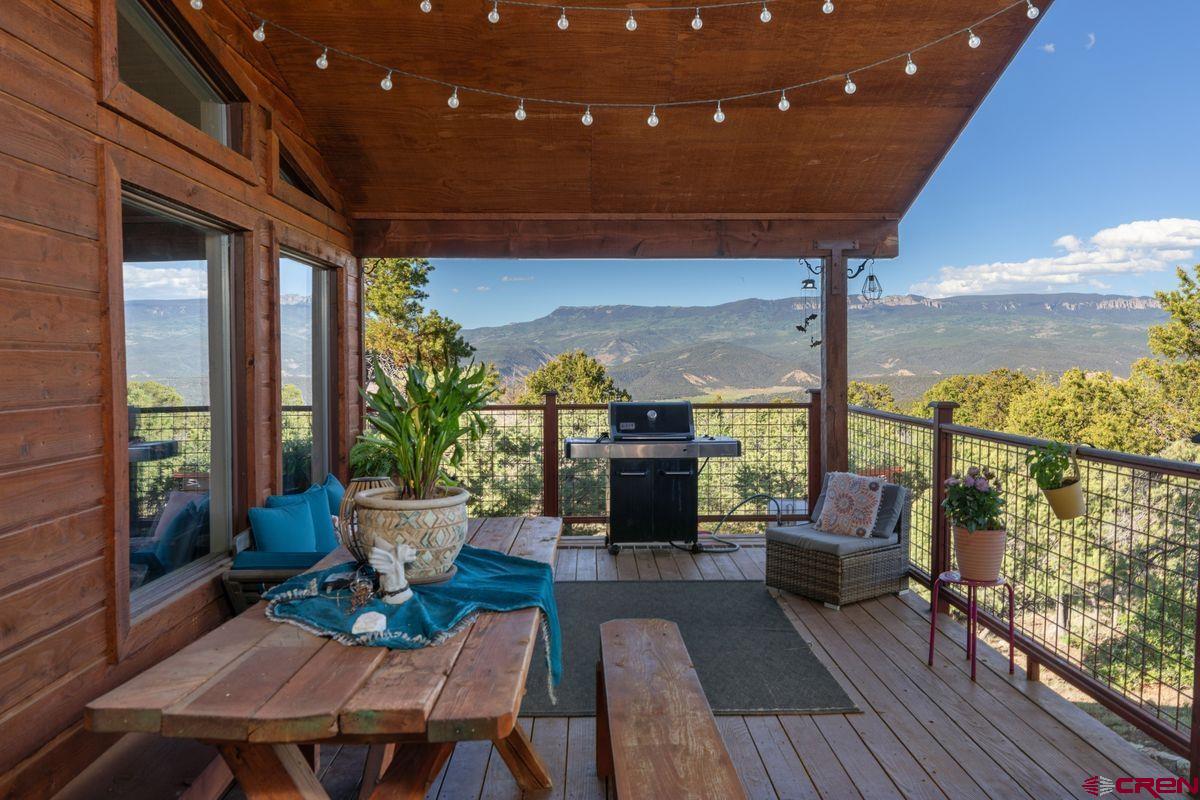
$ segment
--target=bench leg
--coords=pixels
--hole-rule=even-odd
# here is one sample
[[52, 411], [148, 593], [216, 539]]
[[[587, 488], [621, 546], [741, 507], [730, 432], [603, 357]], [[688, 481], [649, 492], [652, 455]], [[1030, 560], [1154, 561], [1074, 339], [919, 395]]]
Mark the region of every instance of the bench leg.
[[606, 779], [613, 776], [613, 764], [606, 695], [602, 663], [598, 661], [596, 668], [596, 732], [595, 736], [596, 756], [596, 767], [598, 776]]
[[220, 746], [219, 750], [236, 778], [248, 800], [271, 800], [284, 797], [306, 800], [329, 800], [310, 764], [295, 744], [238, 744]]
[[508, 767], [518, 786], [525, 791], [531, 791], [552, 788], [553, 782], [546, 766], [534, 748], [521, 725], [517, 724], [506, 738], [493, 740], [494, 746]]

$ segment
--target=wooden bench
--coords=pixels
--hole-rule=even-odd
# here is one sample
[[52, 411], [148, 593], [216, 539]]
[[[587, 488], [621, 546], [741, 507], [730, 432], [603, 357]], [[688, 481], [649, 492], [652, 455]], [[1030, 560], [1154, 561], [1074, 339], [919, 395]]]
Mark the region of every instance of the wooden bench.
[[601, 626], [601, 652], [597, 670], [597, 771], [601, 777], [613, 778], [618, 799], [653, 798], [657, 800], [734, 800], [747, 797], [675, 623], [658, 619], [626, 619], [609, 621]]

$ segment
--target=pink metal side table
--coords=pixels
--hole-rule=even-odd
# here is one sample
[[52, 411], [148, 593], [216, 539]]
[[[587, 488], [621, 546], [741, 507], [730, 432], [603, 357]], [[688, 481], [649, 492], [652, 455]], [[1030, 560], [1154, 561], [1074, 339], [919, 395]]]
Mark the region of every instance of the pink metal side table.
[[976, 680], [976, 655], [978, 628], [978, 616], [977, 589], [1003, 587], [1007, 590], [1008, 600], [1008, 631], [1009, 673], [1014, 674], [1014, 635], [1015, 603], [1013, 586], [1002, 576], [995, 581], [983, 582], [963, 579], [958, 571], [947, 571], [940, 574], [933, 583], [928, 664], [933, 665], [939, 591], [943, 584], [961, 585], [967, 587], [967, 657], [971, 662], [971, 681]]

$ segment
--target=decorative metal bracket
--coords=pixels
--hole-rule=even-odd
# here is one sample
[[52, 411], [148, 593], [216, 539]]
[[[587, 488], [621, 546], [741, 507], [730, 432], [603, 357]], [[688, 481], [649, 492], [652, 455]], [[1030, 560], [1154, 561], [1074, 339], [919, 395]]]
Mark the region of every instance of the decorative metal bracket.
[[[855, 268], [847, 267], [847, 277], [851, 280], [859, 276], [873, 259], [865, 259]], [[806, 258], [801, 260], [803, 264], [813, 276], [821, 276], [825, 264], [821, 263], [815, 266]]]

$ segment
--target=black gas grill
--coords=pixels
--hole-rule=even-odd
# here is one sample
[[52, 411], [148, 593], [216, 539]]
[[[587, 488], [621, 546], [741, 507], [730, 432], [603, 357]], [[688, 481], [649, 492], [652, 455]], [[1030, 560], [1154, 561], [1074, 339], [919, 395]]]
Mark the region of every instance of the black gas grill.
[[702, 459], [741, 456], [740, 441], [727, 437], [699, 436], [695, 435], [691, 403], [686, 402], [615, 402], [609, 404], [609, 432], [597, 438], [570, 438], [565, 441], [564, 454], [569, 459], [609, 459], [609, 529], [607, 543], [614, 553], [621, 545], [675, 542], [697, 547], [698, 511], [698, 477]]

